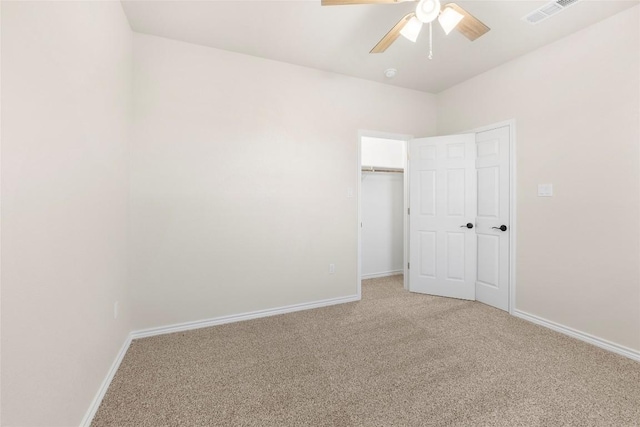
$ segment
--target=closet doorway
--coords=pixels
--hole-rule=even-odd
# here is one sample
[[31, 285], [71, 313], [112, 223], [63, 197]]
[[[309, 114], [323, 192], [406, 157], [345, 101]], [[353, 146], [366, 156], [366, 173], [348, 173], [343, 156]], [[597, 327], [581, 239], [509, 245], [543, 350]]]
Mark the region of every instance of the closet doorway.
[[401, 274], [405, 274], [407, 250], [405, 237], [407, 233], [407, 200], [406, 187], [407, 143], [412, 137], [408, 135], [396, 135], [361, 132], [359, 144], [359, 165], [358, 169], [359, 195], [358, 203], [359, 211], [359, 261], [358, 288], [360, 292], [360, 280]]

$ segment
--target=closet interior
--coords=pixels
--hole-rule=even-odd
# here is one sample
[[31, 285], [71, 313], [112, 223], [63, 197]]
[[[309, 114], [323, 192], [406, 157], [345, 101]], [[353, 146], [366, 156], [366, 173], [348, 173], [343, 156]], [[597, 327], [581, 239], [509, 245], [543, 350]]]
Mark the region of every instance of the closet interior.
[[403, 223], [404, 214], [406, 141], [402, 140], [368, 137], [361, 137], [361, 245], [362, 266], [361, 275], [362, 279], [381, 277], [403, 273], [404, 228]]

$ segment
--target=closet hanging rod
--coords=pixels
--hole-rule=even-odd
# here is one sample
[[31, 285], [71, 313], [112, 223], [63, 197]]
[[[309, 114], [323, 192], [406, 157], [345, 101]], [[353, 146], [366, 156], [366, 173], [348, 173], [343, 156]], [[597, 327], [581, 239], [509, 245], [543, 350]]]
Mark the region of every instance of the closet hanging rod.
[[404, 173], [404, 169], [400, 168], [394, 168], [378, 167], [366, 166], [362, 166], [362, 172], [374, 172], [395, 173]]

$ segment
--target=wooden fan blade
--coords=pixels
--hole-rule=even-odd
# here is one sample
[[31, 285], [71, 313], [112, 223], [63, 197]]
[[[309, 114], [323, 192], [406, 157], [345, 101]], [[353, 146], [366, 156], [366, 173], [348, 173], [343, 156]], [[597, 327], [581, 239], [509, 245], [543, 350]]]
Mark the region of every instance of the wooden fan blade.
[[464, 17], [457, 26], [456, 29], [470, 40], [473, 41], [490, 31], [490, 28], [461, 7], [454, 3], [447, 3], [443, 8], [450, 7], [464, 16]]
[[411, 12], [406, 15], [386, 34], [370, 52], [371, 53], [382, 53], [400, 36], [400, 32], [409, 21], [409, 20], [415, 16], [415, 12]]
[[398, 3], [406, 1], [415, 1], [413, 0], [321, 0], [321, 6], [343, 5], [364, 4], [389, 4]]

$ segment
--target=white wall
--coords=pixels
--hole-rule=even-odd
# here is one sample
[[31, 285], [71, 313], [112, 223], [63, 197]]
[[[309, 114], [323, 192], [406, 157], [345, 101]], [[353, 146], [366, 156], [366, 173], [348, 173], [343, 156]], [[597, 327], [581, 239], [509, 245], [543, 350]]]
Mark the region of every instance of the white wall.
[[[151, 36], [134, 35], [135, 132], [132, 162], [131, 218], [132, 242], [132, 289], [135, 329], [139, 329], [357, 294], [357, 199], [347, 197], [348, 189], [356, 190], [358, 131], [362, 129], [417, 135], [435, 134], [435, 96], [292, 65]], [[336, 264], [336, 274], [328, 274], [329, 263]]]
[[361, 163], [363, 167], [375, 167], [396, 168], [403, 169], [405, 164], [405, 141], [403, 140], [369, 137], [363, 136], [361, 139]]
[[[516, 308], [521, 310], [636, 350], [640, 350], [640, 281], [638, 265], [640, 245], [639, 143], [640, 139], [640, 80], [639, 7], [635, 7], [445, 91], [438, 95], [438, 134], [449, 134], [513, 118], [517, 120], [517, 279]], [[553, 183], [555, 196], [551, 198], [537, 198], [537, 183]]]
[[[132, 34], [119, 2], [12, 2], [2, 1], [2, 145], [1, 149], [2, 297], [2, 394], [1, 425], [6, 426], [72, 426], [80, 423], [131, 327], [126, 289], [127, 165], [128, 138], [132, 87]], [[113, 304], [120, 300], [121, 317], [114, 321]]]
[[403, 269], [403, 243], [404, 177], [403, 173], [362, 172], [361, 194], [362, 230], [361, 238], [362, 274], [363, 278], [383, 276], [392, 273], [400, 273]]

